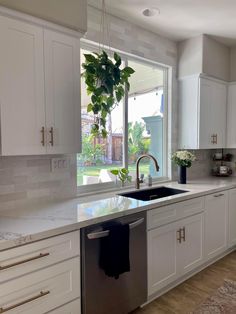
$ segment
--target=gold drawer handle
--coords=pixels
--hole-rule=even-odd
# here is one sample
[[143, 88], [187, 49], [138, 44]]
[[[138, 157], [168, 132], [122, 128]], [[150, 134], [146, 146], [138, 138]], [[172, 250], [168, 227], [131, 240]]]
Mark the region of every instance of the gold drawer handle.
[[178, 231], [177, 229], [177, 240], [180, 244], [181, 242], [181, 238], [182, 240], [181, 233], [181, 227]]
[[218, 194], [216, 194], [213, 196], [217, 198], [218, 197], [224, 196], [224, 194], [222, 193]]
[[45, 146], [45, 127], [42, 127], [41, 130], [42, 135], [42, 139], [41, 142], [42, 146]]
[[[185, 243], [186, 239], [186, 232], [185, 227], [184, 227], [180, 229], [181, 231], [180, 230], [181, 238]], [[183, 236], [182, 234], [183, 231]]]
[[218, 135], [216, 134], [212, 134], [211, 139], [212, 137], [211, 143], [213, 144], [217, 144], [218, 140], [217, 137], [218, 139]]
[[38, 299], [47, 295], [51, 292], [49, 291], [41, 291], [40, 293], [30, 298], [20, 302], [14, 305], [12, 305], [8, 307], [2, 308], [4, 307], [0, 308], [0, 313], [4, 313], [11, 310], [26, 304]]
[[39, 255], [26, 259], [21, 261], [15, 262], [14, 263], [3, 266], [0, 266], [0, 271], [3, 270], [19, 265], [35, 260], [45, 257], [50, 255], [50, 253], [40, 253]]
[[54, 146], [54, 130], [52, 126], [49, 131], [50, 135], [50, 139], [51, 138], [49, 142], [51, 145], [52, 146]]

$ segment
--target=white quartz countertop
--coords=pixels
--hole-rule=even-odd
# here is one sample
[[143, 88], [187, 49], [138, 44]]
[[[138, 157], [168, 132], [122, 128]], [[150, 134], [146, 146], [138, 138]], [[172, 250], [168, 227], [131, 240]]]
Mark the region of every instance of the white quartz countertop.
[[219, 179], [209, 178], [200, 180], [192, 181], [185, 185], [181, 185], [175, 182], [160, 184], [160, 186], [166, 186], [189, 191], [185, 193], [154, 200], [150, 201], [142, 201], [115, 195], [116, 192], [99, 195], [97, 200], [93, 197], [76, 198], [62, 201], [47, 203], [39, 203], [22, 208], [18, 208], [14, 210], [0, 211], [0, 251], [34, 241], [75, 230], [91, 225], [112, 219], [146, 210], [160, 207], [169, 204], [182, 201], [196, 197], [202, 196], [224, 190], [236, 188], [236, 178], [232, 178]]

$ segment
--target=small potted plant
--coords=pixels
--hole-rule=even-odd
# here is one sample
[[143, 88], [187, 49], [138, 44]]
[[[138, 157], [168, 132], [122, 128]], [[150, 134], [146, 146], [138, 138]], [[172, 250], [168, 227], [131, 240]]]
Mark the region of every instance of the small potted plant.
[[185, 150], [186, 151], [178, 151], [172, 154], [172, 161], [176, 164], [178, 165], [179, 176], [178, 183], [182, 184], [186, 184], [186, 169], [192, 166], [192, 162], [196, 160], [196, 158], [194, 154], [190, 152]]
[[117, 179], [121, 182], [121, 186], [124, 187], [126, 181], [127, 182], [131, 182], [132, 178], [129, 174], [129, 170], [125, 168], [120, 168], [122, 169], [114, 169], [110, 171], [113, 175], [115, 175]]

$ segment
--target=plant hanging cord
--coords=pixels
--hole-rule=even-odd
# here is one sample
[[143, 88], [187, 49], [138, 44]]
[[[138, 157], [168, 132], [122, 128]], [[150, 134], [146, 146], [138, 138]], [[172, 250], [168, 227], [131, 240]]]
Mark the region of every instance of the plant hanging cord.
[[[110, 32], [108, 19], [107, 15], [106, 8], [105, 0], [102, 0], [101, 20], [100, 25], [100, 32], [99, 49], [99, 54], [108, 44], [108, 52], [111, 57], [111, 53], [110, 36]], [[105, 45], [106, 35], [107, 37], [107, 45]]]

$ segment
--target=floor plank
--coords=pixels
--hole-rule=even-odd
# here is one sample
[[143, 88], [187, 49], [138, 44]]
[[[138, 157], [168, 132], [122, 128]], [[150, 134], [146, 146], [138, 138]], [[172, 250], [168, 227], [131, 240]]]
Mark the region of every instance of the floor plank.
[[178, 286], [152, 302], [146, 306], [133, 312], [133, 314], [187, 314], [194, 309], [209, 296], [213, 294], [216, 289], [222, 285], [225, 279], [230, 279], [236, 281], [236, 251], [235, 251], [215, 263], [194, 276]]

